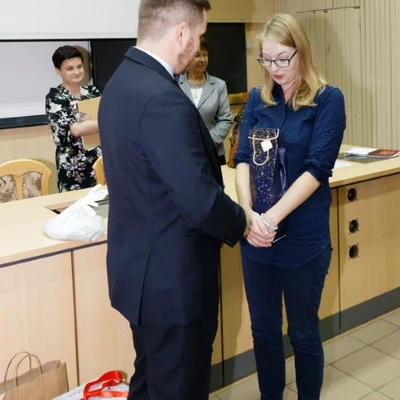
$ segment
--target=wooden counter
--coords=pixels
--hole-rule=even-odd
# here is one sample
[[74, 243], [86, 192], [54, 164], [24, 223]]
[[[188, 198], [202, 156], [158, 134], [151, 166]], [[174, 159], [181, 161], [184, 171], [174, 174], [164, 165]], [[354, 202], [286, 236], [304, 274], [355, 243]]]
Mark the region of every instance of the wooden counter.
[[[44, 224], [55, 215], [51, 210], [61, 209], [66, 207], [89, 192], [89, 188], [83, 190], [51, 195], [8, 203], [0, 204], [0, 219], [3, 227], [0, 231], [0, 268], [4, 264], [8, 264], [29, 258], [75, 248], [83, 245], [83, 242], [59, 241], [47, 238], [43, 231]], [[330, 185], [332, 189], [343, 186], [400, 173], [400, 157], [367, 164], [345, 161], [352, 166], [335, 169], [330, 181]], [[225, 190], [231, 198], [236, 199], [235, 182], [235, 170], [223, 165], [223, 171]], [[95, 242], [106, 241], [106, 235]], [[343, 145], [342, 151], [350, 146]]]
[[[0, 303], [0, 319], [6, 328], [0, 338], [0, 377], [3, 373], [8, 360], [14, 353], [23, 350], [35, 352], [45, 361], [60, 359], [67, 362], [68, 374], [71, 387], [93, 378], [110, 369], [120, 369], [132, 374], [134, 354], [129, 326], [120, 314], [111, 308], [108, 297], [106, 274], [106, 234], [94, 242], [62, 241], [49, 239], [43, 232], [44, 223], [56, 215], [52, 210], [63, 208], [87, 194], [87, 190], [64, 193], [8, 203], [0, 205]], [[400, 270], [397, 265], [400, 257], [400, 234], [398, 230], [400, 223], [400, 157], [367, 164], [346, 161], [349, 166], [335, 169], [330, 182], [333, 200], [330, 219], [333, 256], [323, 295], [320, 317], [332, 327], [331, 336], [361, 320], [353, 317], [360, 306], [397, 290], [400, 285]], [[221, 257], [221, 306], [222, 310], [213, 359], [220, 386], [249, 373], [249, 369], [240, 370], [240, 357], [251, 354], [252, 342], [248, 310], [243, 286], [239, 246], [232, 248], [223, 245]], [[223, 166], [225, 191], [235, 200], [235, 170]], [[349, 222], [358, 221], [358, 230], [349, 232]], [[358, 252], [354, 257], [349, 255], [352, 246], [358, 246]], [[349, 200], [349, 190], [357, 192], [354, 199]]]

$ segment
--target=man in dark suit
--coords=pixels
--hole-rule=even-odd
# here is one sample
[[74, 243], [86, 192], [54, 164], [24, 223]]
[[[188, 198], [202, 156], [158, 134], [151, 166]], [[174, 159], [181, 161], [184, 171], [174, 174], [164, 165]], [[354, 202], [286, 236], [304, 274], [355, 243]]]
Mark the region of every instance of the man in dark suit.
[[107, 267], [111, 303], [130, 321], [136, 353], [135, 371], [130, 383], [129, 400], [208, 400], [212, 345], [217, 329], [218, 303], [218, 268], [221, 243], [234, 244], [244, 233], [246, 226], [244, 211], [224, 193], [221, 172], [212, 140], [196, 108], [175, 82], [173, 76], [183, 72], [199, 48], [199, 37], [206, 29], [209, 0], [142, 0], [140, 5], [137, 47], [131, 48], [104, 90], [99, 113], [99, 124], [109, 196], [108, 244]]

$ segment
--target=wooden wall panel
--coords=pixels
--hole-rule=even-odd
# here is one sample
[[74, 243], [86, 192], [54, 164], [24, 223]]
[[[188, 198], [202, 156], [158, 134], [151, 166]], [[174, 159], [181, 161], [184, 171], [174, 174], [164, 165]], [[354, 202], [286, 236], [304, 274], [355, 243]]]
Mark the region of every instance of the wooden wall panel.
[[[258, 57], [260, 50], [260, 46], [257, 37], [263, 28], [264, 24], [260, 23], [254, 23], [252, 24], [246, 24], [246, 37], [247, 49], [246, 53], [247, 75], [247, 81], [248, 91], [255, 87], [263, 84], [264, 80], [265, 72], [266, 74], [265, 68], [261, 67], [256, 58]], [[273, 15], [269, 15], [267, 19], [271, 17]]]
[[400, 52], [398, 51], [400, 44], [400, 26], [399, 22], [400, 14], [400, 2], [397, 0], [390, 0], [390, 24], [391, 28], [390, 37], [391, 49], [397, 49], [391, 51], [391, 69], [392, 73], [391, 80], [391, 115], [392, 127], [391, 135], [392, 133], [391, 141], [392, 147], [399, 149], [400, 147], [400, 122], [399, 118], [400, 102], [400, 76], [398, 72], [400, 69]]
[[[327, 77], [329, 82], [340, 87], [345, 95], [348, 121], [345, 142], [358, 145], [393, 148], [400, 148], [400, 115], [398, 111], [400, 87], [400, 78], [397, 72], [400, 68], [400, 59], [398, 48], [400, 41], [400, 30], [398, 22], [400, 18], [400, 3], [394, 0], [275, 0], [276, 11], [291, 13], [299, 19], [309, 33], [319, 66]], [[323, 18], [325, 22], [325, 32], [318, 25]], [[324, 39], [326, 43], [325, 49], [321, 45]], [[325, 56], [326, 64], [322, 61]]]
[[326, 78], [329, 84], [339, 87], [344, 94], [346, 101], [347, 125], [345, 142], [361, 145], [369, 145], [370, 143], [364, 141], [363, 134], [362, 101], [361, 58], [360, 14], [359, 9], [351, 8], [341, 8], [333, 10], [309, 12], [305, 11], [298, 12], [296, 16], [309, 36], [315, 61], [320, 71]]
[[369, 142], [363, 140], [362, 111], [361, 101], [362, 93], [361, 70], [361, 56], [360, 47], [361, 43], [359, 22], [360, 14], [359, 9], [349, 8], [341, 8], [343, 9], [331, 10], [325, 13], [327, 45], [326, 52], [327, 59], [326, 66], [326, 77], [329, 83], [340, 88], [345, 96], [347, 120], [347, 127], [345, 135], [345, 142], [360, 145], [369, 145]]
[[209, 22], [258, 22], [262, 23], [266, 21], [266, 16], [273, 14], [275, 9], [274, 0], [211, 0], [212, 8], [209, 14]]
[[379, 2], [367, 0], [363, 0], [362, 10], [364, 19], [364, 38], [363, 48], [364, 52], [363, 57], [365, 64], [365, 79], [364, 86], [366, 89], [364, 100], [366, 104], [366, 109], [371, 113], [371, 134], [372, 138], [371, 145], [379, 147], [391, 147], [392, 143], [391, 104], [391, 79], [392, 75], [391, 66], [391, 52], [397, 53], [397, 48], [391, 51], [390, 40], [390, 0], [382, 0]]

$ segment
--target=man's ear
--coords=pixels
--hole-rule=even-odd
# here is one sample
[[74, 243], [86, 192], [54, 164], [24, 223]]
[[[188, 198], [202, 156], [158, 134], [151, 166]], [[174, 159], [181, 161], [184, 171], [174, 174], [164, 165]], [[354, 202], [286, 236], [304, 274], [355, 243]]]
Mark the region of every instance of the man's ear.
[[60, 76], [61, 76], [61, 70], [57, 68], [55, 68], [56, 73]]
[[175, 31], [177, 40], [181, 46], [185, 47], [190, 37], [190, 29], [187, 23], [186, 22], [182, 22], [177, 26]]

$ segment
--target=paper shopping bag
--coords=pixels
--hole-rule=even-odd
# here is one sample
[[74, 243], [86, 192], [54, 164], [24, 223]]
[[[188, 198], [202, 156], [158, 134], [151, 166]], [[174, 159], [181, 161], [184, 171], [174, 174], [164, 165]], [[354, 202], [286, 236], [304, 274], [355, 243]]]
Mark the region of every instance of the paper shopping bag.
[[[0, 395], [4, 393], [3, 400], [51, 400], [55, 397], [69, 390], [67, 377], [66, 364], [59, 361], [52, 361], [42, 364], [36, 355], [26, 352], [20, 352], [13, 356], [8, 365], [6, 371], [4, 382], [0, 384]], [[29, 362], [29, 368], [27, 372], [23, 374], [19, 374], [19, 370], [23, 362]], [[16, 364], [14, 371], [14, 377], [7, 380], [8, 375], [12, 364]], [[36, 363], [37, 367], [33, 368], [32, 362]]]

